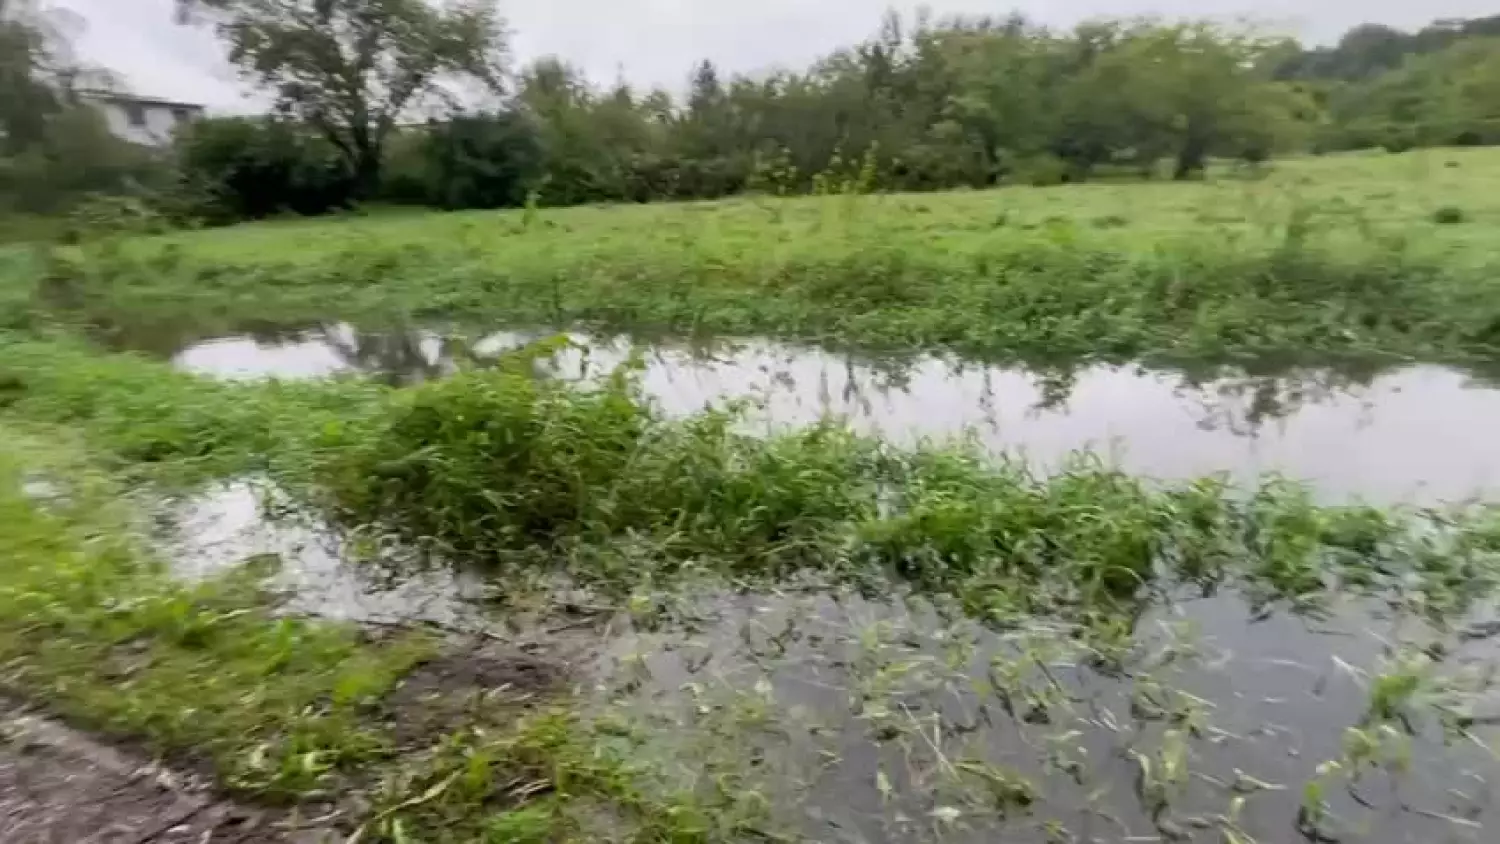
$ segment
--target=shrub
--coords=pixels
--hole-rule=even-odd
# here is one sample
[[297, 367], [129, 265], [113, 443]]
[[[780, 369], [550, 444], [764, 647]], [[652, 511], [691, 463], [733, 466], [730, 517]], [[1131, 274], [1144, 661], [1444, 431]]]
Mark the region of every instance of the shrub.
[[1063, 184], [1069, 180], [1071, 168], [1067, 161], [1057, 156], [1049, 154], [1041, 154], [1024, 158], [1018, 162], [1012, 178], [1013, 182], [1040, 187]]
[[288, 211], [310, 216], [350, 206], [354, 182], [331, 144], [310, 134], [303, 126], [272, 118], [223, 118], [198, 121], [178, 138], [177, 153], [182, 182], [179, 190], [207, 223], [228, 223], [243, 219], [257, 219]]
[[1433, 221], [1440, 225], [1450, 225], [1463, 223], [1466, 219], [1466, 214], [1462, 209], [1455, 206], [1442, 206], [1434, 212], [1432, 216]]
[[543, 152], [536, 128], [528, 118], [517, 112], [498, 112], [493, 114], [459, 115], [444, 123], [429, 125], [422, 143], [422, 160], [427, 202], [448, 209], [517, 207], [524, 205], [529, 190], [541, 180], [543, 166]]
[[95, 195], [79, 203], [68, 215], [64, 235], [66, 239], [73, 241], [118, 234], [158, 234], [170, 228], [167, 220], [144, 201], [131, 197]]

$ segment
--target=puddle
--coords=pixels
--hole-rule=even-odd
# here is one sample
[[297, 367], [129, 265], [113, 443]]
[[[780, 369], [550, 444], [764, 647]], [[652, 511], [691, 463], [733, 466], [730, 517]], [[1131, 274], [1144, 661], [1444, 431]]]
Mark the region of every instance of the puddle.
[[285, 609], [290, 613], [374, 624], [401, 624], [421, 621], [463, 629], [483, 623], [480, 610], [487, 592], [482, 578], [446, 569], [416, 565], [389, 549], [355, 549], [352, 540], [293, 515], [269, 518], [265, 506], [274, 502], [274, 493], [263, 485], [242, 481], [217, 486], [191, 498], [168, 503], [160, 517], [165, 529], [165, 555], [174, 572], [187, 580], [209, 578], [256, 559], [275, 564], [275, 572], [267, 579], [266, 587], [285, 596]]
[[[1043, 471], [1082, 449], [1096, 450], [1127, 471], [1162, 479], [1184, 479], [1225, 471], [1243, 482], [1273, 472], [1310, 482], [1324, 500], [1433, 503], [1500, 495], [1500, 439], [1488, 435], [1489, 425], [1500, 417], [1500, 390], [1442, 366], [1413, 366], [1374, 373], [1305, 368], [1262, 375], [1222, 369], [1210, 377], [1132, 367], [1092, 366], [1065, 373], [1042, 373], [927, 356], [894, 363], [763, 341], [697, 347], [673, 342], [645, 346], [644, 389], [669, 413], [686, 414], [733, 397], [763, 401], [757, 424], [798, 425], [830, 414], [844, 416], [854, 426], [901, 442], [971, 433], [993, 451], [1021, 454]], [[396, 384], [446, 375], [460, 357], [479, 359], [545, 336], [547, 332], [500, 332], [468, 346], [426, 331], [403, 334], [365, 333], [340, 325], [287, 335], [224, 338], [186, 348], [173, 358], [183, 369], [230, 378], [308, 378], [355, 371], [376, 374]], [[573, 336], [586, 351], [562, 354], [550, 374], [566, 378], [601, 371], [627, 358], [629, 340]]]

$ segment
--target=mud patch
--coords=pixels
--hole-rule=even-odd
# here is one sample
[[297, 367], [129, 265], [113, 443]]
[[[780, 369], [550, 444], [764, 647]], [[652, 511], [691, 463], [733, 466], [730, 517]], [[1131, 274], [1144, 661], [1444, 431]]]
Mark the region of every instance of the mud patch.
[[541, 704], [566, 690], [573, 673], [570, 649], [561, 644], [509, 643], [487, 637], [460, 642], [414, 670], [387, 696], [386, 706], [398, 743], [404, 747], [427, 744], [466, 725], [493, 721], [498, 713], [508, 713]]
[[54, 722], [7, 705], [0, 719], [0, 829], [7, 844], [51, 844], [55, 842], [86, 842], [90, 844], [203, 843], [224, 844], [268, 844], [272, 842], [321, 842], [337, 840], [330, 829], [295, 826], [269, 814], [216, 798], [198, 781], [118, 751]]

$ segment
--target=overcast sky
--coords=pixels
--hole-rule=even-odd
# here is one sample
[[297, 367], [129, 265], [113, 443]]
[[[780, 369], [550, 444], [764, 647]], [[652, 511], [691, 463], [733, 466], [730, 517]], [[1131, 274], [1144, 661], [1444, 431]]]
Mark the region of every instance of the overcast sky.
[[[937, 13], [1003, 13], [1015, 8], [1043, 23], [1066, 26], [1088, 17], [1151, 14], [1234, 17], [1249, 14], [1311, 40], [1329, 41], [1357, 22], [1371, 21], [1413, 28], [1442, 17], [1473, 17], [1500, 12], [1494, 0], [1080, 0], [931, 0], [925, 3], [902, 0], [546, 0], [510, 0], [503, 5], [514, 33], [513, 48], [518, 60], [555, 53], [584, 68], [594, 81], [609, 82], [621, 73], [632, 82], [680, 89], [692, 63], [706, 56], [728, 71], [752, 71], [778, 66], [800, 66], [835, 47], [849, 44], [873, 32], [886, 8], [909, 11], [925, 5]], [[83, 57], [114, 70], [135, 93], [203, 103], [217, 110], [247, 110], [244, 92], [210, 32], [175, 25], [172, 20], [173, 0], [52, 0], [54, 5], [76, 12], [88, 22], [76, 40]]]

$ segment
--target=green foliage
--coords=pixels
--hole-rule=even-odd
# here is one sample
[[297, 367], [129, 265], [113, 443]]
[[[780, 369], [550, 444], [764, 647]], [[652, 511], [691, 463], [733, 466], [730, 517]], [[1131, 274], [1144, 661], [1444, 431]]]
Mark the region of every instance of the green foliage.
[[0, 0], [0, 162], [42, 142], [47, 133], [47, 123], [63, 106], [50, 74], [58, 45], [33, 5], [25, 0]]
[[1366, 80], [1397, 68], [1406, 60], [1444, 50], [1466, 40], [1500, 35], [1500, 15], [1472, 19], [1450, 18], [1439, 20], [1416, 32], [1407, 33], [1381, 24], [1363, 24], [1350, 29], [1333, 47], [1320, 47], [1304, 51], [1293, 46], [1276, 57], [1273, 70], [1279, 77], [1306, 79]]
[[[341, 0], [296, 19], [291, 6], [254, 0], [198, 0], [213, 12], [233, 57], [278, 94], [281, 105], [331, 145], [353, 192], [364, 198], [446, 207], [518, 207], [532, 187], [546, 206], [722, 197], [747, 191], [780, 196], [936, 190], [1009, 184], [1046, 186], [1106, 176], [1201, 178], [1210, 161], [1223, 158], [1258, 166], [1283, 153], [1382, 146], [1393, 151], [1443, 144], [1487, 144], [1494, 140], [1494, 45], [1484, 20], [1427, 30], [1411, 38], [1379, 27], [1356, 29], [1335, 51], [1308, 51], [1251, 27], [1159, 19], [1095, 20], [1066, 31], [1047, 29], [1019, 17], [888, 18], [873, 37], [819, 59], [804, 70], [729, 77], [708, 61], [694, 68], [684, 98], [619, 83], [604, 89], [555, 56], [540, 58], [518, 72], [513, 97], [497, 112], [439, 118], [424, 129], [397, 129], [397, 99], [414, 93], [390, 81], [352, 89], [330, 83], [356, 52], [382, 74], [418, 74], [422, 87], [441, 69], [493, 79], [497, 19], [487, 4], [465, 5], [447, 16], [402, 0], [363, 18]], [[338, 207], [291, 196], [259, 206]], [[367, 115], [354, 124], [336, 115]], [[346, 45], [360, 31], [372, 37]]]
[[62, 214], [81, 199], [94, 194], [143, 194], [159, 188], [171, 176], [144, 151], [113, 137], [98, 112], [77, 100], [76, 88], [96, 75], [70, 61], [67, 41], [50, 8], [25, 0], [0, 0], [0, 215]]
[[1329, 102], [1334, 124], [1327, 143], [1337, 149], [1379, 145], [1395, 153], [1418, 146], [1487, 145], [1500, 141], [1500, 118], [1496, 96], [1500, 91], [1495, 82], [1500, 68], [1500, 37], [1462, 39], [1438, 52], [1416, 55], [1384, 74], [1336, 90]]
[[318, 214], [347, 206], [353, 197], [353, 184], [334, 146], [292, 123], [270, 118], [220, 118], [195, 121], [177, 138], [176, 153], [182, 181], [178, 196], [188, 212], [215, 224], [261, 218], [283, 212]]
[[[545, 206], [715, 198], [744, 192], [827, 195], [1076, 181], [1109, 167], [1154, 174], [1158, 158], [1181, 158], [1180, 175], [1197, 174], [1211, 155], [1258, 161], [1301, 142], [1318, 109], [1254, 68], [1271, 46], [1254, 32], [1199, 23], [1097, 22], [1070, 32], [1055, 32], [1018, 19], [921, 19], [911, 28], [894, 16], [870, 39], [821, 59], [803, 72], [727, 77], [708, 61], [693, 69], [691, 90], [679, 101], [663, 90], [641, 92], [624, 83], [601, 89], [559, 58], [544, 57], [519, 70], [512, 102], [494, 115], [442, 118], [426, 129], [427, 143], [407, 139], [390, 124], [392, 112], [372, 107], [369, 132], [328, 123], [328, 115], [366, 113], [356, 92], [331, 94], [321, 65], [280, 88], [282, 100], [334, 145], [364, 197], [386, 167], [384, 198], [432, 203], [446, 208], [516, 206], [523, 195], [516, 185], [538, 186]], [[339, 41], [315, 24], [297, 50], [278, 51], [296, 32], [277, 5], [253, 0], [214, 0], [232, 56], [270, 84]], [[333, 32], [350, 11], [339, 1], [326, 9]], [[379, 30], [382, 14], [406, 15], [404, 0], [366, 24]]]
[[74, 242], [99, 237], [126, 235], [159, 234], [171, 228], [169, 221], [143, 201], [127, 197], [109, 196], [95, 196], [81, 202], [69, 212], [63, 238]]
[[421, 0], [386, 0], [374, 4], [357, 0], [179, 0], [186, 21], [196, 12], [206, 12], [227, 44], [229, 59], [275, 98], [278, 114], [293, 115], [334, 146], [358, 195], [367, 199], [378, 189], [386, 145], [403, 114], [423, 96], [435, 92], [443, 78], [466, 77], [497, 89], [502, 71], [503, 24], [492, 2], [472, 1], [435, 7]]
[[0, 212], [11, 211], [54, 214], [64, 212], [79, 200], [94, 194], [136, 195], [147, 196], [170, 180], [170, 170], [144, 150], [119, 140], [111, 135], [99, 114], [88, 106], [72, 106], [53, 112], [41, 127], [41, 134], [36, 142], [10, 158], [0, 157]]
[[430, 204], [449, 209], [518, 207], [525, 204], [529, 191], [540, 182], [543, 172], [543, 152], [535, 126], [524, 114], [512, 111], [487, 114], [456, 116], [445, 122], [430, 126], [422, 136], [420, 147], [425, 167], [425, 199]]

